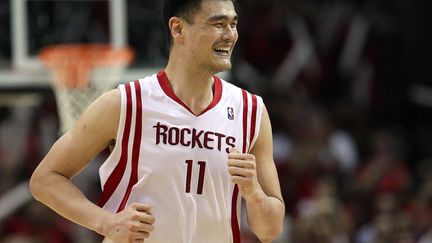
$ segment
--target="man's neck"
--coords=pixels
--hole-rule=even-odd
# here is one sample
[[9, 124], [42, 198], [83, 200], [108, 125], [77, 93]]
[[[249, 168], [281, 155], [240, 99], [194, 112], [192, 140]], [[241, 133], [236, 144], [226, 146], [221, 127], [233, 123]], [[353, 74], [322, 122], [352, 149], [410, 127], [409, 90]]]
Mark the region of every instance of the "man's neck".
[[165, 71], [170, 84], [173, 91], [180, 100], [185, 103], [194, 114], [199, 114], [210, 104], [213, 99], [213, 88], [214, 82], [212, 73], [197, 70], [196, 68], [190, 68], [186, 65], [176, 65], [169, 63], [166, 68]]

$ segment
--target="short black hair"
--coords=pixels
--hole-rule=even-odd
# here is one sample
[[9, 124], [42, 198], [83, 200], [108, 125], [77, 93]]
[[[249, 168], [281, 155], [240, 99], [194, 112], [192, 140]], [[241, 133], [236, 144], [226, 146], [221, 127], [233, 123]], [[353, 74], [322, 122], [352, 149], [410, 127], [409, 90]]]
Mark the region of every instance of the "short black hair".
[[[200, 8], [202, 3], [205, 0], [165, 0], [162, 9], [162, 19], [164, 28], [166, 35], [167, 40], [170, 46], [171, 40], [171, 35], [170, 30], [168, 26], [169, 18], [176, 16], [182, 18], [189, 23], [193, 23], [195, 14]], [[227, 1], [231, 1], [235, 4], [235, 0], [224, 0]]]
[[174, 16], [180, 17], [184, 19], [189, 23], [193, 23], [193, 19], [192, 19], [194, 15], [199, 9], [203, 0], [165, 0], [163, 8], [163, 14], [162, 12], [164, 24], [167, 25], [170, 18]]

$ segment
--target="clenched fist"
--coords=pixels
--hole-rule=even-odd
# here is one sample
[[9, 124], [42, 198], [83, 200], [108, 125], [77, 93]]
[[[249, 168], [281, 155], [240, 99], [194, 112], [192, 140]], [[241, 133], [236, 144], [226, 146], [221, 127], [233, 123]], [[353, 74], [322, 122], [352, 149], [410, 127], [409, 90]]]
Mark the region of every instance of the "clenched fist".
[[[153, 223], [156, 221], [151, 213], [151, 206], [146, 204], [137, 203], [133, 203], [132, 205], [120, 212], [111, 216], [107, 219], [105, 233], [106, 237], [110, 239], [112, 242], [119, 243], [128, 242], [126, 243], [139, 242], [144, 242], [145, 239], [149, 237], [150, 234], [153, 230]], [[103, 242], [109, 242], [108, 240]]]
[[262, 190], [260, 186], [257, 178], [256, 163], [255, 156], [251, 154], [247, 154], [239, 153], [237, 149], [233, 148], [228, 155], [228, 172], [231, 176], [232, 182], [238, 185], [240, 193], [245, 200], [253, 200], [258, 195], [260, 190]]

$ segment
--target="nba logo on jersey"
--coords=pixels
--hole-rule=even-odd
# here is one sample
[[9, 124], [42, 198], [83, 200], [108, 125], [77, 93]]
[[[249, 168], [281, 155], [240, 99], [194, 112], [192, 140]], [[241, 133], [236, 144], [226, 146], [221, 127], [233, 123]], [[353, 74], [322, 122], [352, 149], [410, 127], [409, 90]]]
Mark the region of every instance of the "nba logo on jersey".
[[232, 107], [227, 107], [227, 115], [229, 120], [234, 120], [234, 111]]

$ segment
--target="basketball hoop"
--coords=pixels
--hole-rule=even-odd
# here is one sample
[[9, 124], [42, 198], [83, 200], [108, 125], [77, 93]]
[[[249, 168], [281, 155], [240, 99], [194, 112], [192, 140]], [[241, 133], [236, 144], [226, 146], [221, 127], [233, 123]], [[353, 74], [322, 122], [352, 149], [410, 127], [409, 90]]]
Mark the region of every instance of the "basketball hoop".
[[93, 100], [109, 89], [113, 88], [115, 84], [128, 64], [133, 60], [134, 54], [133, 50], [127, 47], [123, 48], [117, 48], [107, 44], [66, 44], [47, 47], [42, 50], [39, 56], [43, 64], [53, 71], [53, 86], [56, 98], [61, 125], [60, 131], [63, 133], [70, 129], [81, 114]]

